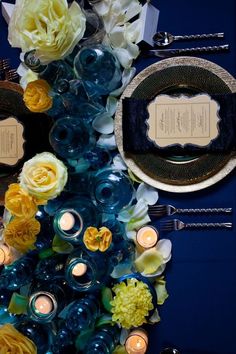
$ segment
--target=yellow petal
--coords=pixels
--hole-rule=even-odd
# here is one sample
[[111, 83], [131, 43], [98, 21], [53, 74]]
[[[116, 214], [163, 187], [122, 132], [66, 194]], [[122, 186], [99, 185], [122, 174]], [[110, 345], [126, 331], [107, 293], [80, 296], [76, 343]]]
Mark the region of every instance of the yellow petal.
[[151, 249], [145, 251], [135, 260], [135, 264], [136, 268], [139, 272], [143, 272], [145, 274], [151, 274], [156, 272], [159, 267], [163, 264], [163, 258], [160, 252], [155, 248], [151, 248]]

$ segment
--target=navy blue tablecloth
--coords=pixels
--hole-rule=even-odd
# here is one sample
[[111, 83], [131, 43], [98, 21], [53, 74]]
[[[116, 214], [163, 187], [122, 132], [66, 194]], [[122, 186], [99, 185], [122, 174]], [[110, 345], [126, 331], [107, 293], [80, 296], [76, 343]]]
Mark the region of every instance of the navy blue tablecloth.
[[[169, 293], [169, 297], [163, 306], [159, 309], [161, 320], [159, 324], [149, 327], [149, 354], [158, 354], [164, 347], [174, 347], [180, 350], [181, 354], [236, 354], [235, 320], [236, 316], [236, 231], [228, 230], [217, 231], [184, 231], [167, 234], [173, 245], [173, 252], [172, 259], [166, 270], [167, 288]], [[230, 44], [230, 52], [224, 53], [198, 56], [212, 61], [229, 71], [232, 75], [236, 76], [236, 0], [197, 0], [193, 1], [185, 0], [172, 1], [168, 0], [152, 1], [160, 10], [160, 16], [158, 30], [167, 31], [176, 35], [183, 34], [225, 32], [225, 40], [184, 43], [175, 43], [173, 47], [178, 47], [198, 45]], [[234, 207], [234, 213], [230, 216], [194, 217], [181, 217], [185, 221], [214, 221], [218, 222], [231, 221], [236, 225], [236, 185], [235, 170], [230, 175], [220, 182], [209, 188], [198, 192], [183, 194], [168, 193], [160, 191], [160, 204], [169, 203], [176, 206], [185, 208], [204, 207]], [[0, 57], [9, 57], [13, 67], [18, 65], [18, 51], [10, 48], [7, 42], [7, 26], [0, 15]], [[150, 59], [139, 59], [136, 64], [138, 72], [158, 59], [148, 58]], [[153, 224], [159, 225], [154, 219]]]

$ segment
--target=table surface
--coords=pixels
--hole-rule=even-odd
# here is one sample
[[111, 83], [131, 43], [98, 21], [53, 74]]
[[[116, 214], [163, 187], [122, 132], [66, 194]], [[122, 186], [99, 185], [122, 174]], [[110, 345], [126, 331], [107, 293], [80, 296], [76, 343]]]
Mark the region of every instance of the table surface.
[[[158, 354], [164, 347], [174, 347], [180, 350], [181, 354], [236, 354], [235, 328], [236, 308], [236, 236], [234, 231], [230, 230], [218, 231], [186, 231], [176, 232], [168, 235], [173, 245], [172, 259], [165, 272], [169, 297], [163, 306], [159, 308], [161, 323], [149, 327], [150, 341], [148, 354]], [[178, 47], [198, 45], [230, 44], [230, 52], [199, 56], [220, 65], [236, 77], [236, 53], [235, 28], [236, 4], [235, 0], [199, 0], [195, 1], [183, 0], [174, 1], [168, 0], [153, 0], [153, 4], [159, 8], [160, 12], [158, 30], [163, 30], [175, 34], [187, 34], [225, 32], [225, 40], [206, 41], [202, 42], [175, 43], [173, 47]], [[160, 204], [168, 203], [175, 206], [187, 208], [202, 207], [234, 207], [234, 212], [231, 216], [191, 217], [183, 216], [181, 220], [192, 221], [214, 221], [218, 222], [229, 221], [236, 225], [236, 218], [235, 214], [236, 206], [236, 185], [235, 170], [230, 175], [220, 182], [209, 188], [198, 192], [183, 194], [168, 193], [160, 191]], [[0, 15], [0, 58], [10, 57], [12, 67], [17, 67], [19, 60], [18, 50], [10, 48], [7, 42], [7, 26]], [[144, 60], [139, 59], [136, 64], [138, 72], [157, 60], [150, 58]], [[158, 228], [158, 222], [152, 221]]]

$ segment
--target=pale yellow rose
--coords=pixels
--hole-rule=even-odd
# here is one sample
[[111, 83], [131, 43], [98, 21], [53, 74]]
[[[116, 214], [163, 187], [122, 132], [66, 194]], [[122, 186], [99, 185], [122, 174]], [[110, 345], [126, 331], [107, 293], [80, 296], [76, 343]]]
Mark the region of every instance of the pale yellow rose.
[[8, 324], [3, 325], [0, 329], [0, 354], [37, 354], [37, 348], [35, 344], [28, 338], [24, 336], [24, 335], [14, 328], [14, 326], [8, 323]]
[[34, 249], [34, 244], [36, 241], [36, 237], [40, 230], [41, 226], [38, 220], [34, 218], [29, 219], [19, 218], [15, 218], [8, 223], [3, 233], [3, 237], [6, 244], [10, 246], [15, 248], [19, 252], [25, 253], [30, 250]]
[[47, 81], [40, 79], [28, 83], [26, 88], [24, 92], [23, 99], [25, 103], [25, 104], [30, 111], [38, 113], [46, 111], [52, 107], [53, 101], [52, 97], [49, 94], [50, 90], [50, 86], [48, 85]]
[[11, 214], [16, 216], [19, 217], [30, 218], [34, 216], [38, 210], [37, 205], [34, 198], [28, 194], [25, 190], [21, 188], [19, 184], [15, 183], [12, 183], [8, 188], [8, 189], [5, 194], [5, 206], [7, 210], [11, 212]]
[[36, 53], [42, 63], [48, 63], [54, 60], [62, 59], [69, 55], [83, 36], [85, 31], [86, 19], [79, 5], [74, 1], [69, 8], [66, 0], [17, 0], [14, 9], [9, 25], [9, 33], [8, 40], [12, 46], [21, 48], [23, 53], [36, 48]]
[[23, 166], [22, 171], [19, 177], [21, 187], [26, 190], [27, 190], [29, 194], [40, 200], [47, 200], [52, 199], [58, 196], [62, 191], [67, 181], [68, 175], [66, 166], [50, 152], [45, 152], [38, 154], [31, 159], [25, 162]]

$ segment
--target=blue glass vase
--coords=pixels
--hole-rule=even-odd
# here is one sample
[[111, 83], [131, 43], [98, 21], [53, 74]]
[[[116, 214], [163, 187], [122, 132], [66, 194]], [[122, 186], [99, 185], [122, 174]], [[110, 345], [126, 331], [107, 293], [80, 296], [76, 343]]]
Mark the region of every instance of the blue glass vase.
[[62, 89], [65, 85], [65, 83], [73, 79], [74, 77], [74, 72], [72, 67], [67, 63], [63, 60], [54, 61], [46, 65], [42, 64], [36, 54], [35, 50], [27, 52], [24, 56], [24, 62], [27, 67], [36, 73], [38, 73], [40, 78], [45, 80], [52, 86], [55, 91], [61, 93]]
[[98, 301], [95, 296], [91, 295], [88, 295], [81, 299], [74, 302], [70, 307], [67, 314], [65, 321], [66, 326], [72, 333], [76, 334], [80, 331], [90, 329], [88, 328], [93, 328], [96, 320], [100, 312], [99, 308], [99, 304]]
[[81, 49], [75, 58], [74, 63], [74, 68], [77, 76], [83, 80], [85, 88], [89, 96], [107, 95], [108, 94], [120, 86], [121, 86], [121, 77], [122, 77], [120, 65], [117, 59], [110, 49], [107, 47], [99, 44], [95, 45], [92, 45], [84, 47]]
[[56, 335], [54, 336], [52, 348], [51, 349], [53, 353], [58, 354], [63, 354], [74, 353], [75, 351], [74, 344], [73, 346], [74, 340], [74, 336], [72, 332], [65, 326], [65, 323], [63, 323], [57, 331]]
[[47, 353], [50, 348], [52, 341], [52, 331], [50, 326], [44, 324], [44, 325], [31, 321], [27, 320], [19, 322], [16, 326], [17, 330], [18, 330], [24, 335], [34, 342], [37, 347], [37, 354], [43, 354]]
[[16, 290], [25, 285], [31, 282], [32, 279], [34, 274], [33, 273], [34, 270], [38, 259], [37, 254], [38, 253], [33, 251], [20, 258], [16, 261], [10, 265], [6, 266], [5, 266], [0, 275], [0, 289]]
[[118, 170], [111, 168], [105, 168], [91, 175], [90, 182], [90, 194], [93, 202], [100, 211], [106, 213], [115, 214], [119, 212], [122, 208], [128, 206], [132, 201], [134, 197], [134, 188], [132, 183], [128, 177], [122, 172]]
[[75, 290], [81, 292], [91, 292], [100, 289], [108, 281], [109, 277], [109, 269], [107, 265], [108, 260], [99, 252], [99, 254], [94, 253], [81, 249], [77, 249], [69, 255], [67, 262], [66, 261], [65, 275], [68, 285]]
[[52, 224], [52, 218], [47, 214], [42, 206], [39, 206], [39, 208], [35, 216], [35, 218], [39, 221], [41, 226], [39, 234], [37, 235], [37, 239], [35, 243], [35, 247], [39, 250], [45, 249], [46, 248], [50, 248], [54, 236], [54, 232]]
[[66, 159], [76, 159], [80, 157], [84, 152], [92, 148], [95, 143], [95, 139], [93, 135], [92, 129], [86, 124], [75, 116], [68, 116], [70, 115], [64, 117], [57, 120], [54, 124], [49, 134], [49, 140], [51, 145], [56, 153], [60, 156]]
[[114, 350], [117, 345], [118, 345], [120, 336], [120, 332], [117, 326], [109, 326], [107, 325], [97, 329], [93, 336], [90, 339], [86, 346], [85, 353], [88, 354], [111, 354]]
[[58, 210], [54, 217], [53, 224], [55, 233], [64, 240], [71, 243], [76, 244], [82, 244], [82, 240], [85, 229], [90, 226], [98, 226], [100, 222], [100, 216], [90, 199], [83, 197], [78, 196], [70, 199], [66, 202], [65, 202], [60, 210]]

